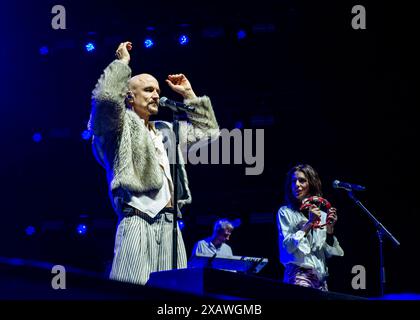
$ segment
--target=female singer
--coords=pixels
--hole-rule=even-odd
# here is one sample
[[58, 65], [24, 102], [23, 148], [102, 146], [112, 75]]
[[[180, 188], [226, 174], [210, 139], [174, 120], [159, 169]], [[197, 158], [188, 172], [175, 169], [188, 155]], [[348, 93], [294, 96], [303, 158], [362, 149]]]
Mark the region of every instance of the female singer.
[[[321, 181], [317, 173], [310, 165], [302, 164], [293, 167], [287, 174], [285, 186], [285, 195], [286, 205], [280, 208], [277, 215], [277, 220], [279, 236], [280, 261], [285, 267], [283, 282], [328, 291], [327, 282], [328, 270], [325, 259], [334, 256], [343, 256], [344, 253], [337, 239], [334, 235], [334, 227], [337, 220], [336, 209], [332, 207], [328, 209], [328, 214], [320, 209], [322, 204], [330, 204], [322, 198]], [[308, 206], [308, 199], [315, 200]], [[301, 209], [306, 202], [306, 210]]]

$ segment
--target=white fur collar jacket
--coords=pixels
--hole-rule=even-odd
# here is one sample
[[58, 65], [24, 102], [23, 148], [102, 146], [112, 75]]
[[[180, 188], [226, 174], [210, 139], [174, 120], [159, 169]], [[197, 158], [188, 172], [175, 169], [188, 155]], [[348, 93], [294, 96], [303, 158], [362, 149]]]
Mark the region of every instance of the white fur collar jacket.
[[[155, 148], [144, 122], [136, 113], [125, 106], [125, 98], [131, 73], [130, 66], [116, 59], [105, 69], [92, 93], [92, 109], [88, 126], [92, 134], [92, 141], [95, 158], [106, 170], [110, 194], [115, 208], [115, 197], [124, 195], [124, 189], [134, 194], [160, 189], [163, 182], [162, 171], [158, 164]], [[195, 113], [187, 113], [188, 121], [180, 121], [179, 131], [180, 139], [180, 148], [184, 151], [195, 142], [218, 138], [219, 128], [208, 96], [199, 97], [184, 102], [195, 107]], [[182, 154], [178, 149], [180, 159], [179, 174], [178, 203], [180, 207], [192, 201]], [[170, 135], [172, 124], [167, 122], [157, 121], [153, 124], [163, 135], [163, 141], [167, 150], [170, 163], [174, 158], [175, 153], [171, 150]]]

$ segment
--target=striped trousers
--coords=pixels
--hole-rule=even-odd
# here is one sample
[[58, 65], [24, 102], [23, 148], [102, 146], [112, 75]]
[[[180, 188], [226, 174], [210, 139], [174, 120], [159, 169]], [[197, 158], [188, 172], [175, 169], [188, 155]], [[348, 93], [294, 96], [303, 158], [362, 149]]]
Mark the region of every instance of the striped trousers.
[[318, 289], [322, 291], [328, 291], [328, 287], [326, 279], [320, 279], [317, 275], [314, 270], [306, 268], [301, 267], [291, 263], [286, 265], [284, 276], [284, 282], [287, 283], [311, 288]]
[[[117, 229], [115, 242], [113, 263], [109, 279], [145, 285], [149, 278], [150, 273], [172, 269], [172, 242], [173, 214], [168, 212], [158, 214], [154, 219], [144, 214], [135, 214], [124, 217], [120, 222]], [[187, 267], [187, 257], [184, 242], [178, 226], [178, 236], [177, 265], [179, 269]]]

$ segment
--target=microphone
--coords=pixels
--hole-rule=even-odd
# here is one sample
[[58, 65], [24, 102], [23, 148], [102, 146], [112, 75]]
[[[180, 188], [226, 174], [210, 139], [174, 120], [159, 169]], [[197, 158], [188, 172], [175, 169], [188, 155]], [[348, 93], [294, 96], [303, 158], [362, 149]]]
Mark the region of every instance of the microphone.
[[365, 191], [366, 189], [365, 187], [360, 185], [347, 183], [345, 182], [341, 182], [338, 180], [334, 180], [333, 183], [333, 188], [338, 189], [344, 189], [348, 191]]
[[161, 97], [159, 100], [159, 106], [169, 108], [176, 112], [182, 111], [186, 111], [191, 112], [195, 111], [195, 107], [187, 105], [183, 103], [174, 101], [169, 99], [166, 97]]

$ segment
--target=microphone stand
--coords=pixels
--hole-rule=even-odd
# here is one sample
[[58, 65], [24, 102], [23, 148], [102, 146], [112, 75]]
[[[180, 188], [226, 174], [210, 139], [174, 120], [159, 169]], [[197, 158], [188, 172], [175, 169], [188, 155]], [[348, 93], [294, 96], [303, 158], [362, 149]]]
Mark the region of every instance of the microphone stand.
[[[168, 105], [173, 112], [173, 130], [175, 138], [175, 161], [172, 165], [172, 179], [174, 188], [173, 192], [174, 192], [173, 220], [172, 239], [172, 269], [177, 269], [177, 266], [178, 232], [178, 183], [179, 154], [178, 150], [179, 144], [179, 121], [181, 117], [180, 110], [185, 111], [194, 111], [194, 107], [189, 107], [187, 106], [183, 108], [180, 106], [172, 106]], [[164, 102], [168, 100], [165, 98]], [[162, 97], [160, 101], [162, 102]]]
[[175, 139], [175, 163], [172, 163], [172, 179], [174, 188], [173, 192], [174, 192], [173, 200], [174, 198], [173, 213], [173, 220], [172, 241], [172, 269], [177, 269], [177, 254], [178, 234], [177, 230], [178, 222], [178, 173], [179, 153], [178, 154], [179, 137], [179, 123], [180, 115], [177, 111], [173, 110], [173, 128]]
[[370, 213], [368, 209], [356, 198], [351, 190], [347, 190], [349, 196], [355, 203], [358, 206], [364, 211], [373, 222], [376, 228], [376, 232], [378, 237], [379, 248], [380, 260], [380, 292], [382, 297], [384, 295], [385, 285], [386, 280], [385, 279], [385, 272], [383, 252], [383, 235], [387, 236], [395, 245], [399, 246], [400, 242], [376, 219], [372, 213]]

